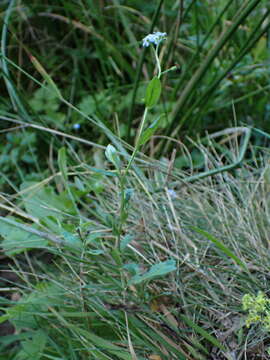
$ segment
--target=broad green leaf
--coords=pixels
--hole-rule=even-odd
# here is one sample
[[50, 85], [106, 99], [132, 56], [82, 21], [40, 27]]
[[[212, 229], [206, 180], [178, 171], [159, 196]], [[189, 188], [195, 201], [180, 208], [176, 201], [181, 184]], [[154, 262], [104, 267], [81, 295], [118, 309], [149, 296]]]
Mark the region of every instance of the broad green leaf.
[[128, 234], [124, 236], [120, 243], [120, 250], [123, 251], [132, 240], [133, 240], [134, 236], [130, 234]]
[[38, 360], [42, 357], [45, 346], [47, 341], [47, 337], [46, 333], [41, 330], [36, 330], [38, 331], [33, 332], [33, 335], [24, 341], [21, 342], [22, 348], [18, 353], [15, 358], [15, 360]]
[[[102, 235], [104, 234], [96, 233], [91, 233], [90, 231], [84, 240], [86, 245], [91, 244], [97, 245], [99, 242], [100, 237], [104, 236]], [[82, 229], [83, 232], [86, 229], [87, 232], [89, 228], [92, 224], [87, 225], [87, 222], [86, 225], [83, 224]]]
[[158, 101], [161, 94], [161, 83], [158, 77], [155, 76], [150, 82], [147, 87], [146, 92], [145, 103], [146, 107], [150, 108], [154, 106]]
[[144, 281], [148, 281], [153, 279], [154, 278], [163, 276], [171, 272], [176, 270], [176, 265], [175, 260], [168, 260], [164, 262], [161, 262], [152, 266], [151, 267], [149, 271], [141, 275], [139, 274], [136, 275], [130, 279], [129, 284], [138, 284]]
[[[24, 204], [27, 213], [35, 217], [40, 219], [46, 217], [54, 215], [58, 220], [62, 220], [64, 213], [73, 213], [74, 208], [72, 202], [64, 192], [59, 195], [55, 193], [52, 187], [48, 186], [41, 186], [37, 183], [33, 182], [25, 182], [21, 185], [20, 189], [25, 191], [22, 192], [22, 197]], [[26, 189], [29, 188], [29, 191]]]
[[248, 271], [248, 270], [245, 264], [229, 249], [220, 241], [217, 239], [212, 235], [205, 231], [193, 226], [191, 226], [192, 229], [198, 233], [199, 233], [203, 235], [213, 243], [226, 255], [232, 259], [240, 266], [245, 270]]
[[29, 102], [30, 105], [35, 111], [39, 112], [48, 113], [49, 111], [54, 113], [55, 114], [59, 109], [60, 105], [60, 101], [58, 95], [53, 91], [48, 91], [48, 89], [43, 87], [41, 87], [35, 91], [30, 101]]
[[37, 235], [32, 233], [25, 230], [21, 227], [19, 225], [25, 225], [18, 222], [15, 218], [11, 217], [6, 217], [12, 221], [19, 226], [18, 227], [14, 225], [8, 223], [3, 220], [6, 218], [0, 218], [0, 234], [4, 240], [0, 243], [3, 250], [7, 256], [12, 256], [16, 254], [20, 253], [26, 250], [37, 248], [45, 248], [48, 244], [48, 240], [45, 239]]
[[56, 235], [62, 235], [62, 233], [61, 222], [58, 221], [58, 217], [56, 216], [47, 216], [49, 217], [44, 217], [41, 219], [40, 220], [40, 224], [48, 229], [50, 229], [50, 231]]
[[39, 329], [40, 325], [38, 319], [37, 314], [42, 313], [46, 314], [49, 306], [62, 306], [64, 301], [64, 290], [58, 285], [44, 281], [38, 283], [35, 287], [30, 294], [24, 295], [14, 306], [7, 308], [6, 313], [10, 322], [15, 326], [17, 331], [18, 330], [27, 328], [32, 329]]
[[134, 275], [138, 274], [140, 269], [138, 264], [136, 263], [128, 263], [124, 265], [123, 268], [124, 269], [128, 271], [132, 274], [136, 274]]
[[165, 116], [165, 114], [163, 114], [159, 116], [148, 128], [144, 130], [139, 140], [138, 144], [140, 145], [144, 145], [153, 135], [156, 131], [159, 125], [161, 118]]
[[110, 144], [106, 147], [105, 154], [106, 158], [118, 169], [119, 169], [121, 164], [119, 156], [115, 147]]
[[83, 244], [82, 243], [79, 237], [80, 236], [76, 236], [71, 233], [67, 231], [62, 231], [61, 233], [63, 236], [65, 240], [65, 246], [69, 246], [69, 245], [73, 248], [78, 249], [82, 249]]
[[1, 316], [0, 317], [0, 324], [2, 324], [2, 323], [7, 321], [8, 319], [9, 321], [10, 316], [6, 314]]
[[21, 230], [15, 229], [13, 229], [9, 234], [8, 236], [4, 238], [3, 243], [2, 241], [1, 246], [7, 256], [12, 256], [16, 254], [20, 253], [26, 250], [43, 248], [47, 246], [48, 245], [48, 241], [34, 234], [28, 233]]
[[84, 164], [85, 167], [98, 174], [100, 174], [106, 176], [117, 176], [114, 172], [110, 171], [106, 171], [102, 169], [100, 169], [90, 166], [86, 164]]

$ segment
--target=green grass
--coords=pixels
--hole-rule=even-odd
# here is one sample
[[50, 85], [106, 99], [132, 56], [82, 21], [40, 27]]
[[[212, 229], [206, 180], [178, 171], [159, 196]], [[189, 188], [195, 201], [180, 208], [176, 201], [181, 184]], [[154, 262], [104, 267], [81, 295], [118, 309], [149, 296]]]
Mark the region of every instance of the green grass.
[[[1, 235], [5, 237], [2, 245], [5, 253], [11, 256], [13, 263], [1, 273], [4, 280], [7, 272], [16, 274], [20, 280], [16, 283], [17, 299], [12, 302], [6, 298], [2, 306], [2, 320], [8, 320], [17, 328], [17, 334], [4, 337], [1, 351], [10, 358], [24, 358], [23, 351], [40, 351], [40, 359], [86, 359], [90, 357], [98, 359], [147, 359], [154, 355], [164, 359], [209, 359], [215, 356], [226, 359], [242, 359], [246, 356], [263, 357], [263, 348], [268, 344], [268, 335], [262, 329], [246, 328], [241, 302], [244, 293], [268, 292], [268, 246], [269, 209], [268, 188], [269, 156], [266, 149], [258, 164], [254, 161], [236, 170], [234, 174], [226, 173], [209, 177], [191, 185], [180, 180], [176, 181], [173, 196], [167, 191], [173, 178], [166, 183], [166, 173], [162, 174], [158, 168], [149, 169], [148, 179], [143, 183], [131, 173], [128, 178], [128, 187], [135, 189], [130, 202], [129, 215], [124, 229], [125, 237], [129, 236], [120, 251], [115, 246], [117, 235], [114, 231], [114, 224], [119, 214], [119, 184], [116, 176], [99, 175], [84, 164], [67, 168], [66, 176], [58, 172], [39, 183], [25, 184], [19, 193], [13, 196], [13, 219], [20, 230], [20, 238], [15, 229], [2, 218]], [[148, 272], [153, 265], [162, 264], [169, 260], [174, 260], [176, 267], [169, 272], [132, 283], [135, 274]], [[207, 167], [221, 165], [227, 159], [215, 156], [214, 149], [201, 148], [208, 157]], [[36, 237], [23, 237], [22, 229], [32, 236], [35, 228], [40, 232]], [[93, 189], [93, 177], [99, 180], [99, 188]], [[228, 149], [231, 156], [236, 156], [233, 143]], [[19, 340], [11, 349], [5, 346]], [[14, 285], [5, 279], [7, 287]], [[57, 183], [58, 195], [53, 191]], [[225, 137], [223, 146], [230, 139]], [[162, 191], [154, 191], [162, 186]], [[28, 230], [20, 228], [23, 224]], [[171, 175], [177, 177], [177, 172]]]
[[[245, 321], [248, 315], [243, 309], [242, 299], [245, 294], [257, 295], [260, 290], [268, 297], [269, 279], [269, 134], [268, 116], [269, 110], [269, 6], [266, 0], [233, 1], [229, 0], [136, 2], [104, 1], [11, 1], [0, 4], [1, 34], [1, 95], [3, 100], [0, 105], [0, 238], [3, 263], [0, 267], [0, 336], [0, 358], [20, 360], [70, 359], [193, 360], [225, 359], [232, 360], [268, 358], [269, 332], [258, 322], [247, 328]], [[166, 31], [169, 37], [158, 48], [163, 71], [174, 68], [161, 76], [152, 50], [141, 46], [141, 39], [155, 30]]]
[[[162, 50], [163, 69], [167, 69], [176, 64], [180, 71], [167, 74], [163, 80], [164, 89], [161, 104], [151, 112], [153, 118], [162, 112], [166, 115], [159, 129], [159, 134], [176, 137], [182, 141], [184, 137], [206, 129], [214, 131], [232, 124], [232, 102], [236, 107], [238, 125], [250, 123], [269, 131], [265, 114], [268, 114], [269, 82], [268, 52], [269, 48], [269, 7], [267, 1], [251, 0], [240, 3], [230, 0], [177, 2], [171, 1], [160, 1], [156, 4], [145, 4], [141, 2], [127, 2], [123, 4], [115, 0], [106, 6], [105, 2], [81, 1], [71, 2], [59, 1], [57, 5], [52, 1], [32, 3], [26, 0], [15, 8], [16, 1], [10, 2], [9, 10], [3, 5], [2, 51], [2, 71], [11, 101], [5, 110], [11, 112], [18, 111], [20, 116], [30, 122], [47, 123], [59, 129], [71, 129], [73, 124], [78, 122], [83, 125], [83, 134], [87, 135], [90, 129], [104, 143], [103, 135], [70, 109], [55, 106], [50, 109], [44, 104], [43, 108], [32, 102], [28, 108], [29, 95], [38, 90], [33, 78], [40, 79], [40, 74], [29, 60], [30, 55], [35, 56], [54, 80], [66, 100], [80, 107], [87, 115], [96, 116], [116, 133], [117, 126], [122, 138], [130, 142], [134, 137], [140, 115], [145, 82], [153, 72], [153, 57], [149, 50], [141, 49], [141, 39], [154, 29], [168, 32], [168, 39]], [[159, 142], [156, 146], [159, 154], [165, 155], [170, 143]], [[32, 75], [32, 80], [26, 77], [22, 70]], [[17, 67], [11, 64], [13, 60]]]

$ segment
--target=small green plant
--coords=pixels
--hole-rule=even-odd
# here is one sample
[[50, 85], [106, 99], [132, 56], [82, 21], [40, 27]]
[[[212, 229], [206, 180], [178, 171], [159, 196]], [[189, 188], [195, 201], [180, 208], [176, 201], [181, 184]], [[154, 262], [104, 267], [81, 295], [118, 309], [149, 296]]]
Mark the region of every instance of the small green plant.
[[[259, 325], [260, 323], [265, 331], [270, 332], [270, 299], [266, 297], [266, 295], [260, 290], [256, 296], [248, 294], [245, 294], [242, 299], [243, 310], [248, 311], [248, 315], [246, 319], [246, 325], [248, 329], [253, 323]], [[270, 356], [270, 347], [268, 347], [267, 351]]]
[[121, 201], [120, 202], [120, 213], [117, 225], [115, 227], [117, 238], [117, 247], [121, 249], [121, 237], [123, 232], [123, 228], [128, 216], [129, 201], [132, 195], [132, 189], [126, 189], [126, 179], [133, 162], [141, 146], [145, 144], [149, 140], [156, 130], [161, 119], [162, 115], [159, 116], [146, 128], [147, 117], [149, 110], [155, 106], [158, 102], [162, 91], [162, 85], [160, 79], [163, 74], [169, 71], [175, 70], [176, 66], [162, 72], [161, 67], [161, 62], [159, 56], [159, 46], [162, 41], [166, 39], [167, 33], [157, 32], [147, 35], [142, 41], [142, 47], [151, 47], [153, 51], [157, 69], [157, 73], [147, 85], [145, 96], [145, 107], [144, 111], [135, 142], [134, 148], [127, 165], [125, 169], [122, 168], [122, 164], [120, 158], [116, 149], [110, 144], [106, 148], [105, 154], [108, 160], [113, 164], [116, 169], [117, 175], [119, 180]]
[[264, 293], [260, 291], [257, 296], [246, 294], [243, 297], [242, 302], [243, 306], [243, 310], [248, 311], [248, 316], [246, 320], [246, 325], [248, 328], [253, 324], [257, 323], [261, 323], [266, 330], [270, 332], [270, 299], [266, 297]]
[[[243, 3], [231, 0], [161, 1], [154, 3], [112, 0], [109, 7], [105, 2], [69, 2], [64, 0], [59, 4], [11, 0], [0, 5], [3, 15], [0, 57], [2, 76], [7, 88], [0, 114], [3, 130], [0, 161], [1, 190], [0, 243], [3, 256], [7, 258], [0, 267], [0, 329], [8, 321], [15, 329], [13, 335], [1, 336], [0, 359], [12, 360], [51, 359], [81, 360], [92, 359], [193, 359], [204, 360], [215, 358], [243, 360], [254, 356], [249, 353], [263, 347], [262, 353], [253, 354], [258, 358], [265, 358], [264, 334], [246, 340], [237, 329], [242, 313], [236, 314], [240, 290], [243, 295], [263, 283], [267, 288], [270, 257], [267, 236], [269, 225], [269, 183], [264, 163], [269, 167], [269, 153], [254, 165], [255, 147], [250, 146], [253, 130], [245, 127], [212, 133], [231, 122], [232, 99], [238, 124], [256, 123], [256, 116], [267, 127], [269, 97], [260, 95], [269, 93], [267, 64], [269, 45], [268, 37], [270, 9], [266, 0], [248, 0]], [[248, 326], [254, 323], [268, 331], [269, 301], [264, 293], [257, 296], [246, 295]], [[207, 126], [212, 134], [185, 149], [178, 143], [174, 156], [170, 157], [171, 144], [188, 140], [188, 135], [198, 133]], [[138, 61], [139, 45], [136, 32], [143, 33], [149, 25], [148, 35], [141, 41], [144, 48]], [[152, 31], [158, 23], [160, 27], [171, 32], [165, 45], [166, 33]], [[155, 61], [154, 76], [149, 76], [148, 69], [152, 68], [150, 49]], [[104, 152], [113, 169], [105, 170]], [[161, 135], [166, 143], [151, 139], [152, 135]], [[18, 129], [7, 128], [8, 122], [18, 124]], [[133, 150], [120, 140], [133, 141]], [[177, 62], [179, 71], [162, 76], [175, 68]], [[12, 280], [16, 273], [21, 281]], [[141, 156], [150, 150], [150, 157]], [[50, 147], [49, 159], [45, 150]], [[151, 161], [162, 156], [162, 161]], [[247, 165], [246, 153], [251, 161]]]
[[[39, 172], [42, 172], [38, 162], [38, 149], [37, 145], [38, 141], [36, 134], [32, 131], [24, 130], [22, 131], [18, 131], [8, 132], [4, 137], [2, 134], [2, 140], [0, 146], [0, 171], [1, 175], [0, 180], [0, 186], [6, 188], [7, 184], [12, 182], [17, 185], [22, 182], [27, 178], [29, 179], [40, 178]], [[16, 169], [16, 172], [13, 170]]]

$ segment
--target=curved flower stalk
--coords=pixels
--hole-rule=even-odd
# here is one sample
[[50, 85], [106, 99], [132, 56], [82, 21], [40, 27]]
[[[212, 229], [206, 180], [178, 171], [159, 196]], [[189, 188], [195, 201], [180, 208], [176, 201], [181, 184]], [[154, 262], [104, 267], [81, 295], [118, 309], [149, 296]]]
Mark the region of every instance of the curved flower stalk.
[[162, 73], [161, 72], [161, 66], [158, 54], [158, 49], [161, 42], [167, 38], [167, 34], [165, 31], [164, 33], [160, 32], [155, 32], [151, 34], [148, 34], [142, 41], [142, 46], [144, 47], [148, 47], [152, 45], [154, 48], [154, 52], [156, 63], [158, 70], [158, 76], [157, 74], [158, 79], [159, 79]]

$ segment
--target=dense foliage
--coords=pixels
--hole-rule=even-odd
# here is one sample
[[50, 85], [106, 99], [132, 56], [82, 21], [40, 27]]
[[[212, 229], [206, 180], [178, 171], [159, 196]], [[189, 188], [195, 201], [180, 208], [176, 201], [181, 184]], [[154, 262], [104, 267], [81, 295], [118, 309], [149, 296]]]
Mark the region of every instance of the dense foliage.
[[269, 274], [269, 150], [270, 87], [269, 82], [270, 9], [268, 0], [161, 0], [157, 1], [85, 0], [3, 0], [0, 4], [1, 37], [0, 72], [0, 243], [2, 252], [0, 270], [0, 360], [90, 359], [168, 359], [267, 359], [269, 352]]

